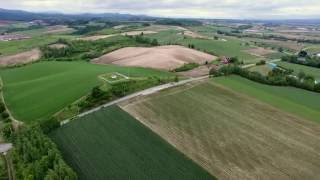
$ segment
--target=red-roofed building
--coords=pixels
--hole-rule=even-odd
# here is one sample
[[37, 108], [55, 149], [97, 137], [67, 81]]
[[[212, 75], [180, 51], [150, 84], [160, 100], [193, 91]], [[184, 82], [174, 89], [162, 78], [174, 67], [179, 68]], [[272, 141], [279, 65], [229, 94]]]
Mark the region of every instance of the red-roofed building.
[[226, 57], [227, 56], [222, 56], [220, 59], [220, 61], [224, 64], [229, 64], [230, 62], [230, 58]]

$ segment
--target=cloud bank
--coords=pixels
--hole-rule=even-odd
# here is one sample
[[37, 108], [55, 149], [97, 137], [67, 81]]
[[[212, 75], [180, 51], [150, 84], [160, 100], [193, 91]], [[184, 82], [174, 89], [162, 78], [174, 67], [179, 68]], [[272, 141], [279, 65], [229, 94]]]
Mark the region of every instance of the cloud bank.
[[9, 0], [9, 1], [0, 1], [0, 8], [15, 9], [21, 9], [31, 11], [44, 12], [51, 11], [67, 13], [108, 13], [106, 12], [119, 13], [144, 14], [153, 16], [170, 17], [184, 17], [207, 18], [226, 18], [249, 19], [279, 19], [320, 18], [320, 0], [254, 0], [195, 0], [191, 1], [185, 0]]

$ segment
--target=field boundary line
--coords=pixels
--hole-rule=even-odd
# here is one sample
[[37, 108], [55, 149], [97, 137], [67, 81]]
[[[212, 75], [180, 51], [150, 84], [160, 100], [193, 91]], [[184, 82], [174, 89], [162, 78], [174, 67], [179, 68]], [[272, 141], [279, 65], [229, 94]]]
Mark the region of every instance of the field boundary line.
[[1, 75], [0, 78], [0, 97], [2, 100], [6, 110], [9, 115], [9, 116], [16, 125], [18, 126], [24, 123], [20, 121], [16, 119], [15, 119], [8, 107], [5, 101], [4, 95], [3, 92], [4, 91], [3, 88], [4, 86], [3, 81]]
[[208, 76], [202, 76], [202, 77], [186, 79], [178, 82], [173, 82], [157, 86], [147, 89], [137, 92], [121, 98], [115, 100], [102, 105], [95, 108], [82, 113], [77, 115], [72, 118], [67, 119], [60, 122], [60, 126], [62, 126], [69, 123], [70, 122], [74, 119], [80, 118], [100, 110], [100, 109], [108, 107], [134, 98], [137, 97], [141, 96], [145, 96], [156, 93], [163, 90], [179, 86], [189, 83], [202, 80], [207, 79], [210, 77]]

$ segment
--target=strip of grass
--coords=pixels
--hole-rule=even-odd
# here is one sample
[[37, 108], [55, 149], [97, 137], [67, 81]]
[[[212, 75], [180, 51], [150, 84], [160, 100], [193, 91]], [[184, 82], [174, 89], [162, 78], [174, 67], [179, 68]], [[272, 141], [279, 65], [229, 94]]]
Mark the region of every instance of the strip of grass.
[[75, 62], [43, 62], [34, 64], [19, 68], [1, 70], [0, 74], [1, 75], [4, 83], [4, 94], [6, 103], [16, 119], [26, 122], [30, 122], [48, 118], [71, 103], [88, 93], [93, 87], [98, 85], [101, 83], [98, 78], [99, 75], [114, 72], [118, 72], [130, 77], [148, 77], [152, 76], [165, 77], [169, 77], [173, 76], [171, 73], [160, 71], [142, 68], [123, 67], [112, 65], [97, 65], [79, 61]]
[[320, 98], [319, 93], [310, 92], [305, 90], [289, 87], [279, 87], [266, 85], [254, 82], [243, 78], [238, 76], [231, 76], [227, 77], [223, 77], [215, 78], [214, 81], [230, 88], [241, 93], [243, 93], [256, 98], [273, 106], [301, 117], [315, 121], [320, 122]]
[[150, 130], [145, 127], [131, 116], [116, 106], [106, 108], [77, 120], [66, 125], [53, 132], [51, 136], [58, 145], [62, 152], [66, 160], [76, 171], [80, 179], [112, 179], [116, 180], [129, 179], [135, 179], [139, 180], [148, 179], [191, 179], [214, 179], [211, 175], [204, 170], [175, 149]]

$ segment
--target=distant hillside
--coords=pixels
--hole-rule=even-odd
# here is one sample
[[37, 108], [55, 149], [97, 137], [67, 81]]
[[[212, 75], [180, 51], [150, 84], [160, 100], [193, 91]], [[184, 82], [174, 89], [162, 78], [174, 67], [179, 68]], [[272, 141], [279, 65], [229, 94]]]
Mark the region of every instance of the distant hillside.
[[74, 14], [50, 13], [37, 13], [19, 10], [13, 10], [1, 9], [0, 7], [0, 20], [22, 21], [43, 20], [88, 20], [96, 18], [111, 21], [148, 21], [157, 19], [152, 17], [141, 15], [136, 15], [124, 14], [112, 13], [92, 14], [88, 13], [84, 14]]

